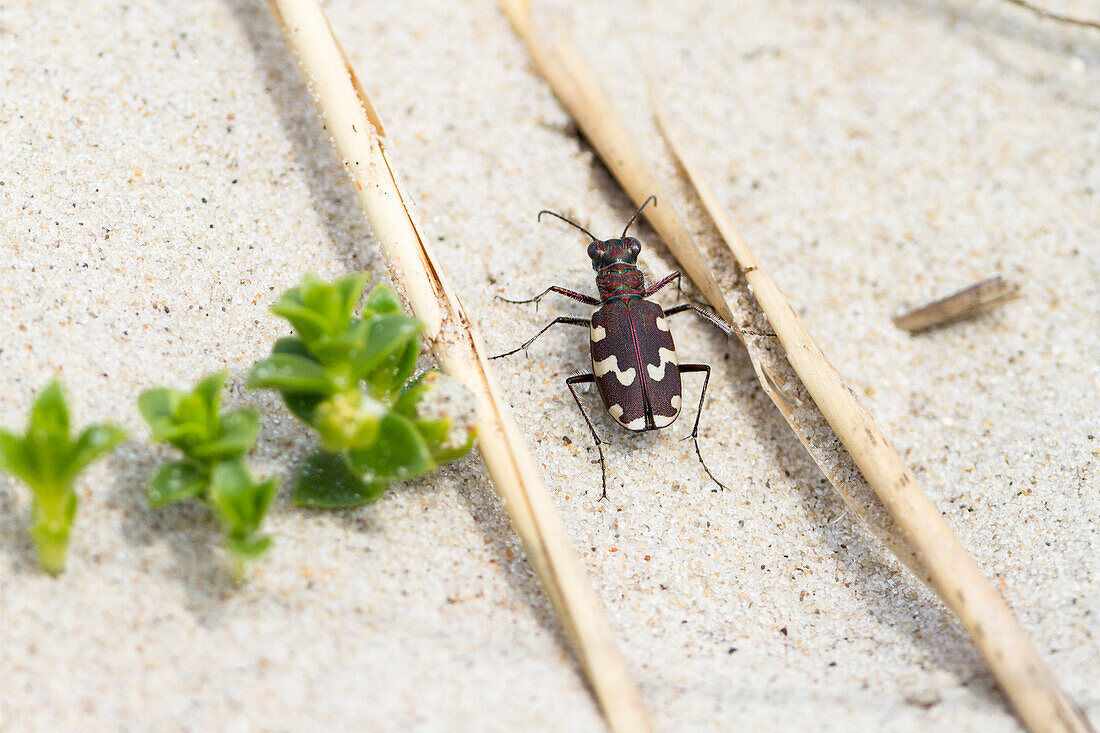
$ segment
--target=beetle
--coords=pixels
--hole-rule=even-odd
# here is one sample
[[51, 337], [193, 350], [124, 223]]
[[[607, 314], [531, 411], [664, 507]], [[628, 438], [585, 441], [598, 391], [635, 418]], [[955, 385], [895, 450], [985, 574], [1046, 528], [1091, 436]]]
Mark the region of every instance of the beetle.
[[674, 306], [666, 311], [649, 298], [674, 281], [678, 284], [682, 273], [674, 272], [649, 287], [636, 263], [642, 246], [637, 238], [626, 236], [629, 228], [649, 203], [656, 205], [656, 196], [649, 196], [633, 214], [619, 238], [600, 240], [579, 224], [553, 211], [543, 210], [537, 215], [549, 214], [579, 229], [591, 239], [587, 251], [596, 275], [599, 298], [554, 285], [533, 298], [522, 300], [500, 299], [517, 304], [538, 302], [551, 291], [596, 308], [590, 319], [560, 315], [516, 349], [491, 357], [502, 358], [526, 349], [540, 336], [555, 325], [564, 324], [589, 328], [592, 372], [575, 374], [566, 379], [566, 383], [591, 432], [599, 452], [603, 484], [602, 500], [607, 498], [607, 487], [603, 444], [577, 394], [576, 385], [595, 383], [607, 411], [620, 426], [637, 433], [669, 427], [680, 414], [682, 402], [681, 374], [704, 373], [704, 379], [694, 426], [690, 435], [698, 457], [709, 477], [722, 489], [726, 488], [713, 474], [703, 460], [698, 441], [698, 429], [711, 369], [707, 364], [680, 364], [666, 318], [679, 313], [693, 310], [729, 335], [733, 329], [715, 315], [691, 303]]

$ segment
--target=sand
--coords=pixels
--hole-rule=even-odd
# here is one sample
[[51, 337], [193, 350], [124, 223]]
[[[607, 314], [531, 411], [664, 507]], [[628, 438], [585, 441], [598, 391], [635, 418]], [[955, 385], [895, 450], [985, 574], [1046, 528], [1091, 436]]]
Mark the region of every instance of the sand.
[[[376, 245], [265, 3], [257, 0], [2, 3], [0, 15], [0, 425], [20, 426], [33, 393], [58, 373], [68, 387], [75, 422], [119, 421], [132, 439], [85, 474], [67, 572], [56, 581], [36, 571], [24, 487], [0, 477], [0, 726], [6, 730], [602, 730], [602, 721], [476, 455], [393, 491], [376, 505], [342, 513], [297, 510], [284, 489], [267, 520], [276, 545], [240, 588], [229, 582], [214, 522], [200, 505], [152, 511], [142, 495], [148, 474], [172, 452], [152, 446], [135, 404], [141, 389], [188, 385], [210, 370], [230, 370], [229, 404], [260, 408], [264, 426], [252, 461], [258, 474], [289, 479], [313, 440], [272, 395], [243, 389], [246, 371], [287, 328], [267, 308], [305, 272], [385, 271]], [[1100, 720], [1098, 489], [1100, 48], [1097, 33], [1059, 26], [1001, 2], [753, 0], [721, 8], [714, 3], [555, 3], [539, 17], [567, 22], [664, 176], [676, 171], [648, 116], [647, 83], [670, 99], [719, 196], [832, 359], [867, 403], [957, 533], [1006, 597], [1071, 696]], [[599, 502], [599, 467], [563, 380], [587, 363], [583, 333], [551, 330], [529, 352], [494, 365], [660, 730], [1016, 730], [1019, 726], [957, 622], [853, 521], [757, 385], [742, 349], [684, 315], [674, 331], [682, 359], [715, 365], [701, 435], [710, 466], [731, 490], [715, 493], [684, 436], [694, 407], [672, 429], [641, 437], [619, 431], [588, 395], [608, 447], [610, 502]], [[582, 237], [559, 222], [534, 222], [539, 208], [555, 208], [600, 233], [618, 233], [631, 208], [555, 100], [494, 5], [331, 1], [329, 17], [387, 127], [395, 160], [454, 285], [494, 351], [509, 350], [557, 314], [584, 315], [579, 303], [546, 300], [538, 311], [494, 299], [534, 294], [550, 284], [594, 291]], [[1021, 286], [1021, 298], [973, 320], [915, 337], [894, 329], [889, 316], [998, 272]], [[642, 264], [657, 278], [675, 265], [644, 224]], [[1095, 5], [1071, 0], [1050, 7], [1085, 16]]]

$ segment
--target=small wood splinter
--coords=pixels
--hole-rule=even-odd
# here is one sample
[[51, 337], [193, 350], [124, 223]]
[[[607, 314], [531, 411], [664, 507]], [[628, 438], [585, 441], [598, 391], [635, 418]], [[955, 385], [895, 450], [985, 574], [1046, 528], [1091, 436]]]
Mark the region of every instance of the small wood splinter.
[[1018, 293], [1018, 286], [1005, 280], [999, 275], [981, 281], [947, 296], [893, 318], [895, 327], [915, 333], [959, 320], [987, 310], [1016, 297]]

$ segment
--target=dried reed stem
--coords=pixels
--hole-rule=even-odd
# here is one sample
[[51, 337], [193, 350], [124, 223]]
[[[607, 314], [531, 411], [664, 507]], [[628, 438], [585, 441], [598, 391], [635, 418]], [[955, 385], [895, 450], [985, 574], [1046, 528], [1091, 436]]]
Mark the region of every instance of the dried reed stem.
[[472, 390], [478, 398], [479, 447], [488, 471], [581, 663], [612, 731], [646, 731], [650, 729], [641, 697], [618, 650], [614, 635], [532, 459], [487, 367], [482, 342], [416, 225], [387, 157], [380, 123], [316, 0], [271, 0], [272, 7], [300, 64], [327, 127], [355, 185], [358, 197], [384, 252], [395, 284], [403, 291], [415, 315], [426, 324], [425, 336], [441, 367]]
[[[1088, 723], [1063, 694], [1011, 612], [952, 533], [860, 401], [821, 352], [782, 293], [738, 235], [708, 190], [692, 175], [697, 191], [742, 269], [752, 291], [787, 352], [790, 364], [892, 517], [916, 547], [918, 554], [898, 557], [925, 578], [963, 622], [1022, 719], [1035, 731], [1090, 731]], [[647, 218], [703, 294], [722, 315], [736, 323], [729, 304], [671, 202], [576, 46], [562, 38], [552, 47], [535, 30], [525, 0], [499, 0], [516, 32], [525, 42], [536, 65], [613, 174], [637, 204], [653, 193], [664, 196], [663, 205], [647, 210]], [[781, 410], [808, 449], [813, 443], [778, 401]], [[886, 529], [893, 550], [906, 547], [905, 539]]]
[[1095, 21], [1077, 18], [1053, 12], [1040, 7], [1026, 0], [1004, 0], [1004, 1], [1029, 11], [1038, 17], [1072, 25], [1100, 30], [1100, 21]]
[[780, 289], [741, 238], [716, 198], [681, 154], [680, 144], [664, 123], [663, 130], [704, 205], [738, 263], [786, 351], [788, 359], [836, 433], [891, 514], [917, 548], [933, 589], [960, 619], [1024, 723], [1033, 731], [1091, 731], [1088, 721], [1062, 691], [1022, 627], [918, 485], [915, 477], [888, 441], [869, 412], [820, 349]]
[[913, 333], [929, 329], [965, 318], [990, 309], [1016, 296], [1018, 289], [1016, 285], [1008, 282], [998, 275], [984, 280], [944, 297], [895, 317], [891, 319], [896, 327]]

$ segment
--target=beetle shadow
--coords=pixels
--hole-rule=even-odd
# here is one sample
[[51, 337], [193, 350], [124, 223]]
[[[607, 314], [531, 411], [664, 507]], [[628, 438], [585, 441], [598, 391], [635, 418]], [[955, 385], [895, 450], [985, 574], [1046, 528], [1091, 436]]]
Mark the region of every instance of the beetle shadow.
[[271, 100], [311, 198], [313, 211], [324, 226], [329, 240], [352, 270], [371, 271], [378, 282], [385, 265], [372, 250], [358, 245], [373, 238], [342, 164], [331, 143], [312, 98], [267, 2], [260, 0], [225, 0], [225, 5], [232, 14], [252, 49], [257, 68], [262, 72], [265, 90]]
[[37, 555], [29, 529], [31, 520], [29, 503], [22, 503], [17, 500], [15, 495], [17, 480], [6, 474], [0, 472], [0, 545], [9, 556], [11, 572], [22, 574], [29, 574], [37, 572]]

